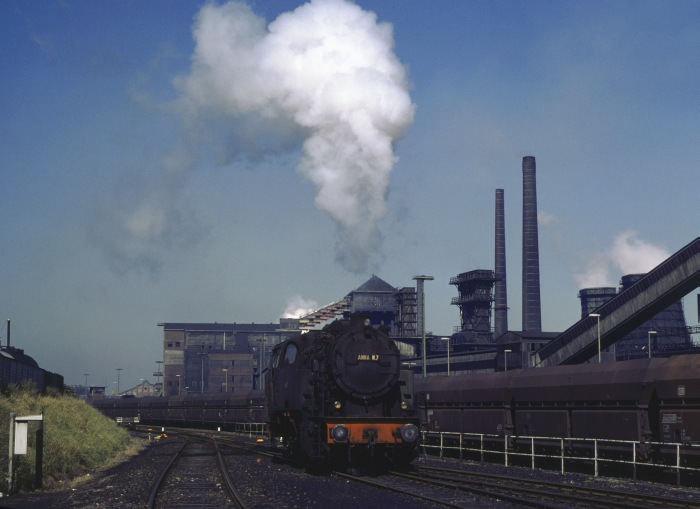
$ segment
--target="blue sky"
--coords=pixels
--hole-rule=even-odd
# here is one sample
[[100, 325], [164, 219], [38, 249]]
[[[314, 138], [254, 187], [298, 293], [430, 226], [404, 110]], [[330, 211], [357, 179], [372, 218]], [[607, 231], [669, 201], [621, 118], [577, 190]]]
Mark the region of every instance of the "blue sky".
[[[412, 286], [414, 274], [434, 275], [426, 286], [427, 330], [448, 335], [460, 321], [450, 277], [469, 270], [493, 267], [494, 189], [505, 189], [509, 328], [520, 329], [522, 156], [537, 157], [540, 258], [544, 330], [563, 330], [579, 318], [578, 290], [584, 286], [616, 285], [622, 274], [647, 270], [697, 237], [700, 140], [700, 4], [694, 1], [546, 1], [359, 1], [352, 8], [337, 0], [328, 26], [308, 26], [309, 6], [275, 20], [303, 5], [297, 1], [253, 2], [246, 8], [215, 3], [205, 24], [200, 2], [5, 1], [0, 3], [0, 218], [0, 317], [12, 319], [12, 343], [73, 384], [112, 384], [120, 366], [122, 389], [150, 376], [162, 354], [160, 322], [276, 322], [289, 306], [329, 304], [376, 274], [395, 287]], [[389, 140], [376, 148], [379, 163], [348, 157], [348, 177], [364, 177], [319, 198], [322, 182], [343, 180], [307, 153], [317, 134], [335, 120], [333, 110], [317, 102], [311, 109], [302, 101], [330, 90], [329, 102], [347, 108], [339, 113], [362, 141]], [[328, 77], [325, 61], [299, 61], [282, 52], [294, 47], [288, 38], [332, 35], [346, 14], [353, 19], [357, 50], [346, 59], [380, 80], [360, 85], [354, 75], [340, 100], [332, 87], [314, 88]], [[346, 224], [350, 193], [361, 201], [357, 221]], [[243, 19], [252, 29], [234, 43], [228, 31]], [[685, 301], [688, 325], [697, 323], [694, 294]], [[353, 130], [369, 118], [376, 121], [369, 135]], [[210, 35], [221, 19], [232, 23]], [[227, 95], [231, 89], [241, 92], [235, 102]]]

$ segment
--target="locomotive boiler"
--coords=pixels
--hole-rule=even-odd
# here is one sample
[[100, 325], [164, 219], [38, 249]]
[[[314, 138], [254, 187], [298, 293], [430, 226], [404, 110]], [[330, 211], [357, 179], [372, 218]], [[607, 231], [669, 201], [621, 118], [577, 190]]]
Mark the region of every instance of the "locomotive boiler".
[[414, 406], [412, 371], [402, 369], [399, 350], [384, 328], [372, 328], [366, 315], [351, 315], [349, 319], [337, 320], [320, 331], [313, 331], [293, 337], [275, 347], [271, 359], [271, 366], [266, 389], [269, 430], [272, 443], [284, 447], [288, 453], [310, 464], [325, 465], [340, 463], [352, 466], [367, 464], [384, 464], [405, 465], [418, 455], [419, 421]]

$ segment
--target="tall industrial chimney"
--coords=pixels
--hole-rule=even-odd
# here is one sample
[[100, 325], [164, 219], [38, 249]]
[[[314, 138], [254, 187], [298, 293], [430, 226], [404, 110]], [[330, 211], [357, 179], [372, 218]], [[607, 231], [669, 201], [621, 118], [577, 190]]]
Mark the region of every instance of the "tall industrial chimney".
[[504, 217], [504, 189], [496, 189], [495, 216], [495, 275], [497, 279], [495, 284], [494, 299], [494, 339], [508, 331], [507, 293], [506, 276], [505, 222]]
[[541, 332], [541, 313], [540, 290], [539, 260], [537, 212], [536, 183], [536, 171], [535, 156], [525, 156], [522, 163], [523, 179], [523, 234], [522, 265], [522, 331]]

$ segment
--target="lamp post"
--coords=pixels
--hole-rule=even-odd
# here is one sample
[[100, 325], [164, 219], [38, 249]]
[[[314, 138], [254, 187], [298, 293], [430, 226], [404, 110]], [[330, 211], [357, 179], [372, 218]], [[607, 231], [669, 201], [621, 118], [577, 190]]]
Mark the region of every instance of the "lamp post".
[[450, 376], [450, 337], [444, 337], [440, 339], [444, 340], [442, 341], [447, 341], [447, 376]]
[[507, 371], [507, 363], [508, 353], [510, 353], [513, 351], [510, 349], [505, 349], [504, 352], [504, 371]]
[[600, 324], [600, 319], [601, 315], [596, 313], [592, 313], [588, 316], [597, 318], [597, 332], [598, 354], [598, 362], [600, 365], [601, 361], [601, 345]]
[[118, 374], [117, 387], [117, 397], [119, 396], [120, 388], [120, 372], [124, 369], [122, 368], [116, 368], [117, 374]]
[[648, 358], [650, 358], [652, 357], [651, 350], [651, 336], [657, 334], [657, 331], [651, 330], [649, 330], [648, 333]]
[[433, 276], [419, 275], [412, 278], [417, 281], [418, 312], [420, 313], [420, 317], [419, 321], [422, 338], [422, 375], [424, 379], [426, 376], [426, 347], [425, 324], [425, 311], [424, 288], [424, 281], [430, 280], [434, 280]]

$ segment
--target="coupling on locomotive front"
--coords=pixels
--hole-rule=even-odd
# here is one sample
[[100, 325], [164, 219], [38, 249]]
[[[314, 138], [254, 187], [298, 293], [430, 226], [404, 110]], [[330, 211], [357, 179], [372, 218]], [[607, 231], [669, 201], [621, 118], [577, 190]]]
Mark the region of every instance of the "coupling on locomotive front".
[[356, 314], [342, 320], [337, 320], [320, 330], [298, 335], [280, 344], [273, 350], [266, 391], [270, 437], [274, 445], [282, 445], [289, 454], [311, 464], [323, 465], [337, 463], [354, 466], [365, 464], [379, 464], [406, 465], [418, 455], [419, 421], [414, 405], [413, 372], [402, 369], [399, 350], [384, 327], [373, 328], [367, 315]]

